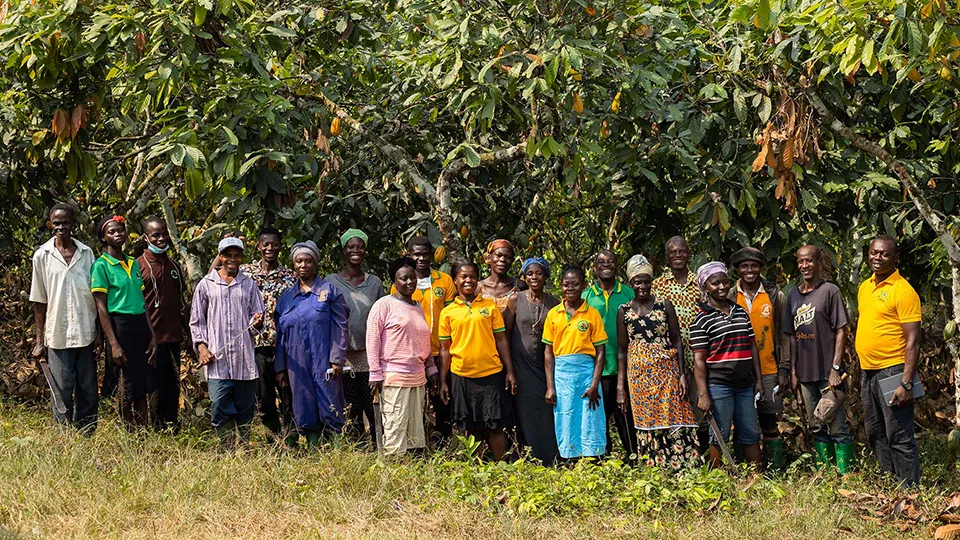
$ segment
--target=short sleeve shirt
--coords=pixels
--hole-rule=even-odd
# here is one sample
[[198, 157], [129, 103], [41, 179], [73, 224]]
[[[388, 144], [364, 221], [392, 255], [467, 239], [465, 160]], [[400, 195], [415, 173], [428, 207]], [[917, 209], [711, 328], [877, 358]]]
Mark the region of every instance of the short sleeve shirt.
[[[597, 310], [584, 301], [571, 317], [562, 302], [550, 309], [545, 319], [542, 341], [553, 346], [554, 356], [561, 356], [573, 354], [584, 354], [596, 357], [598, 345], [604, 345], [609, 341], [604, 325], [604, 321]], [[616, 359], [616, 355], [607, 355], [612, 356]]]
[[[620, 306], [633, 300], [635, 296], [633, 289], [618, 281], [609, 293], [603, 289], [596, 283], [585, 290], [582, 296], [588, 305], [594, 308], [600, 315], [603, 321], [606, 334], [611, 343], [618, 344], [617, 319], [618, 310]], [[607, 376], [617, 373], [617, 358], [615, 354], [606, 354], [605, 363], [602, 375]]]
[[[417, 289], [412, 296], [413, 300], [419, 303], [423, 312], [428, 325], [431, 329], [431, 351], [433, 356], [438, 356], [440, 351], [439, 336], [439, 316], [444, 307], [452, 303], [457, 294], [455, 285], [450, 275], [446, 273], [431, 269], [428, 287]], [[392, 285], [390, 294], [396, 294], [396, 287]]]
[[[276, 309], [277, 302], [281, 294], [298, 282], [297, 278], [291, 269], [281, 264], [274, 269], [266, 271], [262, 270], [262, 260], [251, 263], [241, 265], [241, 271], [254, 282], [261, 293], [264, 306], [264, 313], [273, 314]], [[276, 323], [271, 315], [265, 318], [262, 331], [254, 337], [254, 343], [257, 348], [274, 346], [276, 339]]]
[[784, 333], [792, 335], [796, 343], [796, 356], [793, 360], [798, 379], [804, 383], [824, 381], [829, 378], [835, 353], [836, 337], [837, 330], [848, 324], [848, 319], [839, 288], [834, 283], [822, 282], [811, 291], [804, 293], [794, 286], [788, 293], [782, 327]]
[[874, 275], [860, 286], [858, 295], [859, 315], [856, 337], [856, 348], [862, 370], [877, 370], [904, 363], [906, 356], [906, 337], [900, 325], [907, 323], [921, 322], [922, 315], [919, 296], [910, 284], [900, 274], [898, 270], [879, 283]]
[[91, 293], [105, 293], [107, 297], [107, 307], [109, 314], [138, 315], [145, 313], [145, 305], [143, 291], [144, 286], [139, 265], [133, 257], [126, 255], [123, 262], [105, 253], [95, 261], [91, 270]]
[[504, 320], [495, 302], [487, 297], [477, 296], [473, 302], [468, 304], [459, 297], [441, 311], [439, 326], [439, 340], [450, 342], [451, 372], [462, 377], [477, 378], [488, 376], [500, 372], [503, 367], [496, 346], [494, 334], [505, 331]]
[[96, 329], [96, 305], [90, 290], [91, 268], [95, 260], [92, 250], [75, 239], [76, 251], [68, 264], [56, 247], [54, 238], [37, 248], [32, 260], [33, 265], [29, 301], [46, 305], [46, 322], [43, 341], [48, 348], [63, 349], [85, 347], [94, 341]]
[[778, 370], [777, 361], [775, 353], [775, 344], [777, 337], [774, 331], [774, 308], [772, 300], [761, 284], [760, 289], [752, 301], [749, 300], [739, 287], [738, 280], [737, 295], [737, 304], [747, 311], [751, 321], [759, 354], [762, 375], [777, 374]]
[[700, 311], [699, 304], [700, 292], [693, 275], [689, 275], [686, 283], [682, 284], [677, 281], [672, 272], [668, 271], [652, 282], [652, 292], [654, 296], [670, 301], [675, 310], [680, 328], [681, 337], [684, 349], [685, 364], [688, 369], [693, 368], [693, 355], [690, 340], [690, 326]]
[[707, 356], [708, 383], [740, 388], [753, 385], [755, 381], [752, 360], [752, 345], [755, 338], [752, 325], [748, 313], [740, 306], [732, 303], [729, 315], [707, 305], [701, 305], [701, 310], [691, 326], [691, 346], [694, 351], [705, 351]]

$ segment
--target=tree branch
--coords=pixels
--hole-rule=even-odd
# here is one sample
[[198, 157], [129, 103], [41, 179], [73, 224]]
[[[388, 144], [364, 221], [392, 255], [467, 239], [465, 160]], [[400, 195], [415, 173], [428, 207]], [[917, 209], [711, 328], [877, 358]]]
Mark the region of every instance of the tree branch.
[[156, 193], [162, 207], [164, 220], [166, 221], [174, 248], [181, 258], [185, 265], [188, 278], [192, 286], [196, 285], [204, 274], [198, 258], [194, 255], [190, 254], [181, 240], [175, 215], [169, 201], [168, 192], [166, 185], [161, 185], [157, 187]]

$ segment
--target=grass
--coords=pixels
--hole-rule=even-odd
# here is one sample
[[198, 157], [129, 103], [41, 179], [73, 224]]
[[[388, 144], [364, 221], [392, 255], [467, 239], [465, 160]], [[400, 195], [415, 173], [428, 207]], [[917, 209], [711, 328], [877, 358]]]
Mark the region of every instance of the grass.
[[[111, 414], [102, 419], [96, 434], [89, 438], [54, 426], [46, 413], [0, 400], [0, 537], [129, 538], [275, 537], [284, 538], [344, 537], [513, 538], [600, 537], [713, 538], [721, 537], [808, 538], [840, 533], [853, 537], [929, 537], [944, 494], [957, 489], [957, 475], [925, 463], [925, 477], [932, 476], [934, 486], [922, 489], [914, 503], [924, 516], [917, 524], [887, 517], [876, 521], [861, 518], [863, 507], [838, 494], [838, 488], [859, 492], [894, 494], [892, 488], [870, 470], [842, 479], [830, 474], [823, 477], [805, 471], [804, 461], [785, 475], [773, 479], [755, 475], [730, 476], [720, 471], [692, 471], [674, 478], [646, 469], [628, 469], [616, 460], [549, 469], [524, 461], [501, 465], [481, 463], [465, 448], [418, 459], [388, 463], [344, 445], [327, 447], [318, 452], [288, 451], [266, 444], [260, 435], [243, 451], [223, 451], [199, 421], [176, 436], [126, 432]], [[923, 453], [943, 455], [940, 446]]]

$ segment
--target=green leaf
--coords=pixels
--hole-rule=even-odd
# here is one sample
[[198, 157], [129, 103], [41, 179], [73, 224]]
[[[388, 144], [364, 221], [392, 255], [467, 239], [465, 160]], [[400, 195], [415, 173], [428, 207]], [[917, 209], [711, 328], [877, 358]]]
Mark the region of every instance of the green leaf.
[[241, 177], [245, 176], [257, 163], [263, 156], [261, 155], [257, 155], [250, 158], [242, 164], [239, 171], [238, 176]]
[[769, 119], [771, 115], [772, 111], [772, 103], [771, 99], [767, 96], [763, 96], [760, 107], [758, 113], [760, 118], [762, 122], [766, 123]]
[[185, 185], [185, 193], [188, 199], [194, 200], [204, 192], [206, 187], [204, 181], [203, 174], [201, 170], [194, 168], [186, 168], [183, 173]]
[[918, 22], [914, 20], [910, 20], [906, 22], [907, 38], [911, 54], [916, 57], [922, 57], [924, 53], [926, 37], [920, 27]]
[[183, 163], [186, 156], [186, 150], [184, 146], [180, 144], [175, 144], [171, 149], [169, 153], [171, 161], [174, 165], [179, 166], [183, 166]]
[[769, 0], [760, 0], [754, 21], [755, 24], [758, 28], [765, 29], [770, 25], [770, 4]]
[[204, 6], [196, 5], [194, 11], [194, 24], [197, 26], [202, 26], [205, 22], [208, 10]]
[[222, 128], [224, 132], [229, 143], [235, 146], [239, 146], [239, 141], [237, 137], [233, 131], [228, 127], [224, 125]]
[[739, 121], [744, 122], [747, 120], [747, 110], [745, 93], [739, 87], [735, 87], [732, 96], [735, 115]]
[[468, 165], [472, 168], [478, 167], [480, 164], [480, 156], [472, 146], [466, 145], [462, 145], [463, 151], [464, 159]]
[[735, 73], [740, 71], [741, 64], [742, 58], [742, 52], [740, 46], [735, 46], [730, 50], [729, 69], [730, 71]]
[[453, 85], [456, 80], [463, 63], [459, 52], [457, 52], [455, 60], [453, 65], [451, 69], [444, 78], [441, 84], [441, 88], [447, 88]]

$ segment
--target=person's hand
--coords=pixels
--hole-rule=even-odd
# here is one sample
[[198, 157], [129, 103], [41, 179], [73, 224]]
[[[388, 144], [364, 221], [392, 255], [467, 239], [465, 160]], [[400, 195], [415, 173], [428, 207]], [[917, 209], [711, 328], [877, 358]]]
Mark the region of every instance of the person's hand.
[[331, 379], [336, 379], [342, 374], [343, 370], [343, 366], [340, 364], [331, 364]]
[[764, 386], [762, 380], [757, 380], [755, 384], [755, 394], [759, 394], [760, 396], [760, 400], [764, 400]]
[[588, 398], [589, 402], [588, 406], [590, 410], [593, 410], [600, 406], [600, 397], [599, 388], [597, 384], [593, 384], [582, 394], [581, 398]]
[[281, 371], [276, 373], [275, 374], [275, 381], [278, 387], [286, 387], [289, 383], [287, 373], [286, 371]]
[[837, 370], [831, 369], [828, 378], [828, 383], [831, 388], [835, 388], [839, 387], [842, 383], [842, 376]]
[[554, 387], [548, 387], [545, 394], [545, 400], [548, 404], [552, 406], [556, 406], [557, 400], [557, 396]]
[[512, 395], [516, 395], [516, 387], [517, 383], [515, 375], [512, 370], [508, 370], [506, 376], [506, 382], [505, 389], [509, 391]]
[[450, 398], [450, 393], [448, 385], [445, 381], [441, 381], [440, 392], [440, 398], [444, 404], [449, 404]]
[[439, 373], [434, 373], [428, 377], [428, 384], [430, 391], [430, 395], [436, 396], [439, 391], [440, 386], [439, 381]]
[[31, 352], [31, 356], [35, 358], [40, 362], [44, 363], [47, 362], [47, 348], [44, 344], [43, 338], [39, 338]]
[[383, 381], [369, 381], [369, 387], [371, 391], [371, 393], [377, 393], [381, 392], [383, 384]]
[[103, 344], [104, 344], [102, 332], [98, 331], [95, 334], [95, 338], [93, 344], [93, 357], [95, 358], [99, 355], [103, 348]]
[[798, 376], [795, 370], [791, 372], [791, 383], [790, 387], [796, 392], [799, 392], [800, 384]]
[[154, 366], [154, 364], [157, 352], [157, 344], [155, 338], [151, 338], [147, 351], [148, 355], [147, 362], [149, 366]]
[[778, 384], [780, 388], [778, 393], [782, 396], [788, 389], [792, 388], [790, 377], [786, 372], [781, 372], [778, 376]]
[[707, 412], [711, 410], [712, 404], [709, 396], [704, 393], [701, 393], [698, 399], [698, 403], [697, 405], [700, 410], [704, 412]]
[[626, 388], [622, 385], [618, 383], [617, 390], [617, 403], [621, 411], [625, 413], [626, 412], [628, 395]]
[[913, 392], [908, 390], [902, 386], [898, 386], [890, 402], [891, 407], [905, 406], [910, 404], [913, 400]]
[[263, 313], [257, 313], [252, 316], [251, 322], [251, 326], [260, 331], [263, 327], [264, 322], [264, 318]]
[[117, 365], [121, 367], [126, 367], [127, 363], [124, 351], [118, 342], [110, 343], [111, 360]]
[[200, 344], [198, 348], [199, 354], [199, 362], [201, 366], [210, 364], [216, 361], [214, 355], [210, 351], [208, 347], [204, 344]]
[[684, 401], [687, 397], [688, 391], [686, 377], [681, 375], [679, 379], [680, 399]]

